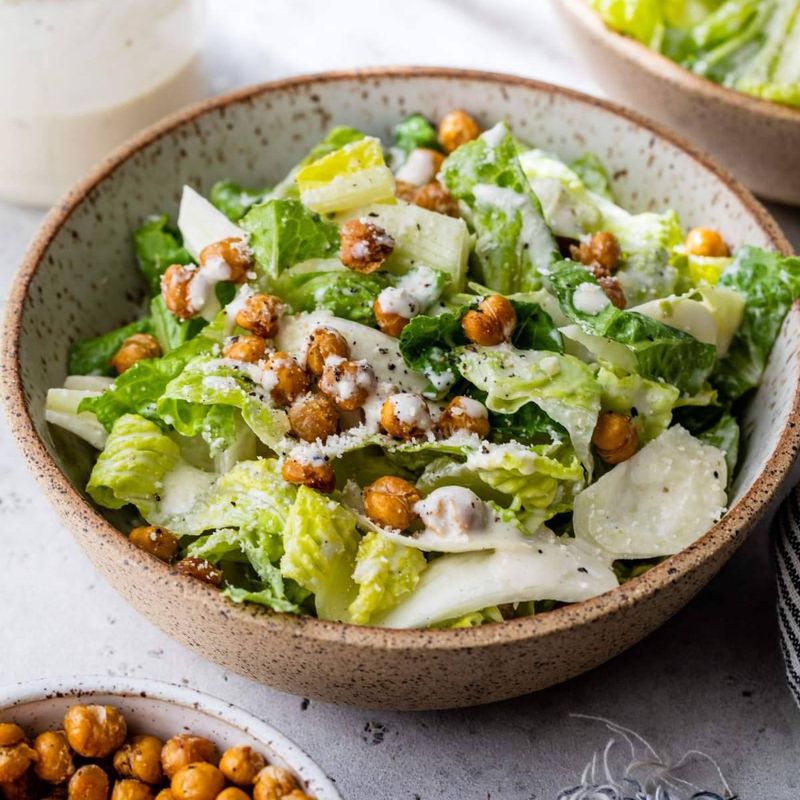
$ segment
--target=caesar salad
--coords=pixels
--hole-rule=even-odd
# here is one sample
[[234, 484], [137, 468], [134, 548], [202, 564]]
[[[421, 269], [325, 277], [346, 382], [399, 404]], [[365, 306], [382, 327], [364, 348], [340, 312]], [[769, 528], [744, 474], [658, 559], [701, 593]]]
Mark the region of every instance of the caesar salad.
[[719, 231], [697, 227], [685, 233], [674, 210], [638, 212], [621, 206], [602, 162], [590, 152], [568, 160], [524, 142], [502, 120], [484, 131], [469, 113], [456, 109], [435, 125], [418, 113], [399, 121], [389, 144], [354, 128], [337, 126], [274, 187], [258, 189], [220, 180], [206, 195], [184, 186], [175, 227], [165, 213], [148, 218], [133, 234], [133, 249], [148, 294], [140, 319], [70, 347], [66, 383], [47, 394], [46, 415], [50, 424], [86, 440], [97, 452], [86, 490], [95, 503], [107, 509], [134, 508], [137, 519], [128, 535], [136, 546], [221, 591], [229, 601], [353, 624], [392, 627], [467, 627], [528, 616], [605, 593], [694, 542], [725, 514], [739, 456], [741, 410], [760, 380], [784, 317], [800, 291], [800, 260], [744, 244], [732, 252]]

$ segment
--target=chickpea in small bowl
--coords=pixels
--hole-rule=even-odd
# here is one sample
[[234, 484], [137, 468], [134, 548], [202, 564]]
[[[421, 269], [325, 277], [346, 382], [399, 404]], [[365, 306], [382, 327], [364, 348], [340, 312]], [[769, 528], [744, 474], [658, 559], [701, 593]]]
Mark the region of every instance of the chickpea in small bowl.
[[339, 795], [327, 777], [303, 752], [264, 722], [235, 707], [186, 688], [151, 681], [99, 679], [65, 686], [41, 682], [16, 689], [0, 706], [0, 798], [8, 800], [339, 800]]

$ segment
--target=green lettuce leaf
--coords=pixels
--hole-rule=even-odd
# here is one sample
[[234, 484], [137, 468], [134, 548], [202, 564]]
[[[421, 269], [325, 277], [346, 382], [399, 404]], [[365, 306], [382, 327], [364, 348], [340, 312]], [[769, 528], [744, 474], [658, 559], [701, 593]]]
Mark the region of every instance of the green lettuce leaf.
[[140, 333], [153, 333], [153, 325], [148, 317], [131, 323], [96, 337], [84, 340], [70, 346], [68, 357], [68, 375], [85, 375], [114, 376], [116, 373], [110, 362], [125, 340], [131, 336]]
[[[201, 433], [209, 441], [213, 455], [229, 447], [235, 435], [235, 409], [239, 410], [244, 421], [262, 442], [274, 449], [278, 447], [289, 430], [286, 412], [271, 405], [268, 394], [259, 383], [254, 382], [248, 369], [230, 361], [209, 356], [199, 356], [188, 362], [180, 373], [165, 387], [156, 407], [157, 414], [163, 421], [184, 436], [193, 436]], [[215, 443], [216, 437], [223, 440]]]
[[319, 215], [307, 209], [298, 200], [286, 199], [271, 199], [264, 203], [253, 206], [241, 220], [241, 226], [250, 233], [249, 243], [256, 259], [258, 276], [256, 283], [259, 288], [268, 290], [283, 270], [296, 264], [310, 259], [331, 257], [337, 254], [339, 247], [339, 232], [336, 226], [323, 220]]
[[491, 623], [497, 623], [505, 621], [502, 614], [497, 606], [491, 606], [479, 611], [473, 612], [457, 618], [434, 624], [430, 627], [444, 629], [469, 628]]
[[581, 180], [587, 189], [614, 202], [614, 197], [610, 178], [602, 162], [595, 153], [588, 152], [570, 162], [569, 167]]
[[269, 189], [248, 189], [232, 181], [218, 181], [212, 187], [208, 198], [214, 206], [225, 214], [231, 221], [236, 222], [244, 216], [251, 207], [264, 201], [269, 193]]
[[201, 330], [207, 326], [208, 322], [201, 317], [195, 317], [188, 320], [181, 320], [167, 309], [162, 295], [160, 294], [151, 300], [152, 333], [157, 338], [163, 353], [169, 353], [196, 336]]
[[663, 12], [663, 0], [590, 0], [590, 4], [600, 15], [607, 25], [620, 33], [630, 36], [642, 42], [653, 49], [659, 49], [663, 40], [665, 27]]
[[590, 441], [600, 409], [600, 387], [590, 367], [577, 358], [549, 351], [527, 351], [470, 346], [457, 348], [458, 368], [465, 379], [487, 394], [485, 404], [490, 411], [512, 414], [529, 402], [534, 402], [551, 418], [567, 429], [576, 452], [582, 463], [591, 471]]
[[150, 359], [139, 361], [117, 378], [110, 388], [99, 396], [85, 399], [78, 408], [80, 412], [88, 411], [95, 414], [102, 425], [109, 431], [118, 418], [129, 413], [138, 414], [154, 421], [162, 422], [156, 410], [156, 405], [170, 381], [179, 375], [189, 361], [199, 355], [207, 354], [220, 344], [223, 338], [224, 314], [218, 320], [202, 329], [197, 336], [158, 359]]
[[370, 531], [362, 539], [357, 550], [353, 579], [358, 586], [358, 594], [349, 607], [350, 619], [357, 624], [368, 624], [372, 618], [392, 608], [415, 588], [427, 563], [423, 553], [415, 548], [403, 546]]
[[183, 246], [179, 232], [170, 226], [169, 215], [163, 214], [149, 219], [133, 233], [133, 243], [138, 265], [152, 296], [160, 294], [161, 276], [171, 264], [192, 264], [192, 257]]
[[316, 611], [319, 618], [346, 621], [350, 618], [349, 606], [356, 600], [357, 588], [352, 577], [360, 540], [354, 515], [334, 500], [301, 485], [283, 528], [284, 552], [280, 565], [282, 574], [314, 594]]
[[107, 508], [118, 509], [130, 504], [134, 505], [146, 519], [159, 502], [158, 497], [166, 474], [175, 468], [180, 460], [180, 448], [152, 422], [136, 414], [127, 414], [118, 418], [111, 429], [105, 447], [98, 457], [89, 479], [87, 491], [95, 502]]
[[502, 123], [459, 148], [445, 160], [441, 170], [442, 181], [448, 189], [469, 211], [467, 221], [476, 235], [475, 264], [478, 280], [492, 290], [504, 294], [538, 289], [541, 284], [541, 276], [547, 272], [557, 255], [556, 242], [544, 219], [540, 203], [530, 187], [517, 155], [517, 145], [506, 125]]
[[700, 390], [716, 363], [716, 348], [712, 345], [703, 343], [688, 334], [632, 311], [623, 311], [608, 303], [599, 312], [592, 314], [575, 305], [576, 293], [582, 285], [597, 287], [591, 291], [602, 292], [592, 272], [573, 262], [564, 260], [555, 267], [550, 277], [551, 287], [558, 298], [565, 314], [587, 334], [607, 338], [624, 345], [634, 354], [637, 371], [644, 377], [672, 384], [684, 393], [692, 395]]
[[552, 419], [534, 402], [529, 402], [511, 414], [489, 412], [490, 426], [489, 440], [499, 444], [513, 441], [529, 445], [569, 441], [569, 435], [564, 427]]
[[427, 148], [441, 151], [436, 129], [422, 114], [411, 114], [394, 127], [394, 145], [407, 154], [417, 148]]
[[740, 248], [733, 263], [722, 274], [718, 285], [735, 289], [745, 297], [746, 301], [742, 322], [732, 341], [727, 357], [720, 361], [711, 381], [725, 399], [735, 400], [759, 384], [771, 350], [786, 315], [792, 304], [800, 295], [800, 257], [784, 257], [777, 253], [750, 246]]

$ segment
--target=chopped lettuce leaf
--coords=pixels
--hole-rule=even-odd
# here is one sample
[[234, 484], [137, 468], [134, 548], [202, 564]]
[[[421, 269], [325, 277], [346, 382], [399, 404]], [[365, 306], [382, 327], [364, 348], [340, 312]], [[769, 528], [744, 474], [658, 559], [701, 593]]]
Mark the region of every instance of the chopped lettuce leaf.
[[563, 310], [586, 334], [603, 337], [626, 346], [634, 354], [637, 371], [644, 377], [672, 384], [686, 394], [695, 394], [702, 386], [716, 363], [716, 351], [714, 346], [699, 341], [690, 335], [638, 313], [618, 309], [608, 302], [587, 305], [581, 287], [586, 286], [600, 299], [602, 291], [592, 273], [574, 262], [564, 261], [555, 267], [550, 277], [551, 285], [561, 304]]
[[733, 263], [721, 276], [719, 286], [735, 289], [746, 299], [742, 322], [734, 335], [727, 357], [720, 361], [711, 382], [727, 400], [735, 400], [759, 384], [770, 352], [792, 303], [800, 296], [800, 257], [784, 257], [777, 253], [750, 246], [740, 248]]
[[181, 320], [167, 309], [162, 295], [160, 294], [151, 300], [150, 304], [152, 323], [152, 332], [158, 341], [163, 353], [168, 353], [174, 350], [198, 334], [209, 323], [201, 317], [196, 317], [186, 320]]
[[218, 181], [212, 186], [209, 196], [210, 201], [216, 208], [224, 213], [231, 221], [236, 222], [243, 217], [252, 206], [264, 201], [269, 193], [269, 189], [250, 189], [232, 181]]
[[655, 49], [659, 49], [664, 36], [665, 25], [662, 8], [662, 0], [590, 0], [591, 6], [599, 13], [606, 24], [618, 32], [632, 37]]
[[200, 434], [209, 442], [213, 456], [230, 446], [236, 433], [234, 409], [239, 409], [245, 422], [262, 442], [273, 449], [279, 448], [290, 427], [286, 412], [272, 405], [267, 391], [250, 376], [258, 367], [209, 356], [199, 356], [188, 362], [182, 372], [169, 382], [157, 403], [157, 415], [185, 437]]
[[336, 226], [321, 219], [319, 215], [305, 208], [299, 201], [288, 199], [272, 199], [262, 204], [253, 206], [241, 220], [242, 227], [250, 234], [249, 243], [256, 260], [258, 277], [255, 283], [262, 289], [269, 290], [283, 270], [310, 259], [334, 257], [339, 249], [339, 234]]
[[314, 594], [316, 611], [319, 618], [346, 621], [350, 618], [349, 606], [356, 600], [358, 591], [353, 576], [360, 539], [353, 514], [334, 500], [301, 485], [288, 515], [283, 532], [285, 552], [281, 560], [281, 572]]
[[132, 503], [145, 518], [157, 506], [165, 475], [176, 467], [180, 459], [180, 448], [154, 423], [136, 414], [127, 414], [117, 419], [110, 431], [105, 447], [98, 457], [87, 486], [87, 491], [94, 501], [107, 508], [118, 509]]
[[70, 346], [68, 357], [68, 364], [67, 368], [70, 375], [86, 375], [113, 376], [117, 374], [110, 363], [112, 359], [127, 338], [138, 333], [153, 333], [153, 325], [149, 318], [144, 318], [93, 338], [83, 340]]
[[247, 239], [246, 233], [200, 194], [188, 185], [184, 185], [179, 209], [178, 224], [187, 251], [196, 259], [204, 248], [212, 244], [228, 238]]
[[600, 409], [600, 388], [590, 367], [574, 357], [548, 351], [524, 351], [511, 348], [496, 348], [470, 346], [456, 348], [458, 369], [467, 380], [487, 394], [485, 404], [490, 411], [512, 414], [529, 402], [534, 402], [550, 417], [566, 429], [581, 463], [591, 472], [592, 466], [590, 442]]
[[458, 148], [444, 162], [441, 172], [442, 182], [468, 212], [467, 221], [476, 235], [475, 257], [478, 279], [490, 289], [504, 294], [536, 290], [557, 254], [556, 242], [545, 221], [539, 201], [531, 189], [517, 155], [517, 145], [507, 126], [502, 122], [476, 139]]
[[438, 139], [436, 128], [426, 117], [419, 113], [410, 115], [395, 126], [394, 131], [394, 145], [406, 154], [417, 148], [427, 148], [437, 150], [441, 149]]
[[163, 215], [151, 217], [133, 233], [133, 244], [138, 266], [153, 296], [160, 294], [161, 276], [171, 264], [192, 264], [192, 256], [182, 244], [180, 233], [171, 227], [168, 214]]
[[495, 623], [499, 623], [504, 621], [502, 614], [497, 606], [491, 606], [485, 609], [467, 614], [451, 620], [447, 620], [432, 626], [438, 628], [447, 629], [466, 628], [477, 627], [484, 624]]
[[297, 172], [296, 179], [302, 202], [309, 208], [319, 213], [342, 212], [372, 203], [394, 199], [395, 186], [394, 177], [385, 163], [380, 141], [373, 137], [366, 137], [346, 145], [304, 166]]
[[570, 162], [569, 167], [581, 180], [587, 189], [614, 202], [611, 180], [601, 160], [594, 153], [588, 152]]
[[726, 507], [727, 468], [724, 453], [715, 447], [700, 441], [677, 424], [646, 445], [628, 460], [618, 464], [581, 493], [575, 500], [573, 523], [576, 536], [596, 544], [617, 558], [634, 559], [671, 555], [688, 546], [720, 519]]
[[421, 574], [427, 566], [426, 559], [420, 550], [394, 542], [374, 532], [369, 532], [364, 536], [359, 545], [352, 577], [358, 586], [358, 595], [349, 608], [350, 619], [357, 624], [368, 624], [372, 618], [391, 609], [415, 589]]
[[48, 389], [45, 407], [45, 418], [47, 422], [71, 432], [86, 441], [98, 450], [102, 450], [105, 445], [108, 434], [106, 430], [92, 413], [79, 411], [80, 404], [84, 399], [98, 396], [103, 391], [90, 388], [71, 388], [65, 384], [64, 388]]

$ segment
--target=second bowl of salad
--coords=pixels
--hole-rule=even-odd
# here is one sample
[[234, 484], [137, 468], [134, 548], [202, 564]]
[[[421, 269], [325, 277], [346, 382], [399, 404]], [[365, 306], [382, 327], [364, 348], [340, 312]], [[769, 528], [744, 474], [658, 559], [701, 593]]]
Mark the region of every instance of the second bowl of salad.
[[579, 54], [589, 62], [599, 84], [611, 95], [676, 130], [717, 158], [753, 191], [767, 199], [800, 205], [800, 187], [796, 178], [800, 170], [800, 157], [796, 143], [800, 137], [800, 67], [796, 56], [800, 46], [800, 6], [796, 0], [677, 0], [633, 0], [619, 3], [607, 0], [558, 0], [554, 3]]
[[[282, 688], [327, 699], [411, 708], [484, 702], [545, 686], [599, 662], [639, 638], [687, 600], [717, 569], [772, 497], [791, 458], [798, 363], [791, 350], [797, 320], [789, 311], [800, 292], [800, 267], [771, 221], [743, 190], [659, 133], [596, 101], [518, 79], [422, 70], [304, 79], [255, 89], [189, 113], [134, 143], [52, 219], [24, 269], [11, 312], [9, 376], [30, 393], [17, 428], [36, 467], [69, 491], [58, 502], [93, 558], [132, 601], [167, 630], [217, 660]], [[389, 98], [379, 115], [367, 101], [373, 91]], [[32, 413], [48, 451], [34, 437], [27, 414]], [[293, 137], [280, 122], [287, 113], [295, 120]], [[60, 344], [41, 351], [40, 336]]]

